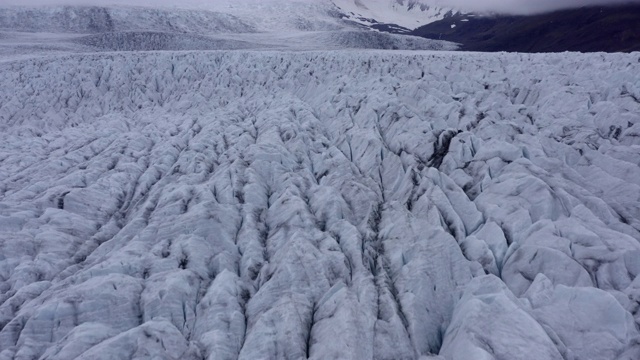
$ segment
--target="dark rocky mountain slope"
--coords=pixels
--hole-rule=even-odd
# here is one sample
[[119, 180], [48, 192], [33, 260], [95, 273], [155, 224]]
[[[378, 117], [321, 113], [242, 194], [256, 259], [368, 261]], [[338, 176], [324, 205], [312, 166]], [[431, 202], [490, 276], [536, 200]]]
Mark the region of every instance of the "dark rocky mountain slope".
[[509, 16], [497, 15], [486, 17], [463, 15], [461, 14], [432, 23], [414, 30], [411, 34], [428, 38], [446, 40], [463, 44], [462, 50], [481, 51], [553, 52], [570, 51], [593, 52], [603, 51], [608, 52], [623, 52], [640, 51], [640, 4], [610, 7], [589, 7], [559, 11], [531, 16]]

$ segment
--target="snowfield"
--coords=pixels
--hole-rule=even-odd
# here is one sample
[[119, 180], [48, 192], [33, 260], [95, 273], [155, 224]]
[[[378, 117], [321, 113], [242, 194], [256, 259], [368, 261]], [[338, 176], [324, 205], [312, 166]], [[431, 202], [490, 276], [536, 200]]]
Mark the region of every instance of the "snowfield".
[[[640, 353], [640, 54], [499, 54], [359, 51], [311, 52], [229, 51], [221, 52], [159, 52], [53, 56], [0, 63], [0, 359], [440, 359], [445, 360], [493, 359], [635, 360]], [[95, 41], [110, 42], [106, 34]]]

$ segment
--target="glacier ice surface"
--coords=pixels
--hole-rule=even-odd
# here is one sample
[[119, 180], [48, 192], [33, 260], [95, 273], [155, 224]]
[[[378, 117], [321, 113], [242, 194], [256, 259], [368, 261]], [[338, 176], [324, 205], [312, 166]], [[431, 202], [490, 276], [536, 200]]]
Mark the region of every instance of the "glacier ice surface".
[[349, 51], [324, 52], [230, 51], [79, 54], [0, 62], [0, 359], [274, 359], [278, 358], [427, 359], [637, 359], [640, 354], [640, 168], [640, 54], [478, 54], [474, 53]]

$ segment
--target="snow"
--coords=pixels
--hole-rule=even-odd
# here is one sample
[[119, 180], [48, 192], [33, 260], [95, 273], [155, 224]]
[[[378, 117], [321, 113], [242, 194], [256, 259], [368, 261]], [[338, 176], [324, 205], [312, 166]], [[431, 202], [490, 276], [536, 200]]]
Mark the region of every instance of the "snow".
[[156, 358], [171, 359], [338, 358], [543, 359], [638, 359], [640, 312], [640, 201], [639, 196], [640, 54], [482, 54], [478, 53], [353, 51], [280, 51], [146, 52], [53, 55], [0, 62], [0, 359], [59, 359]]
[[330, 0], [350, 21], [365, 25], [371, 25], [380, 23], [387, 24], [393, 24], [401, 26], [406, 29], [412, 30], [455, 14], [458, 11], [445, 7], [436, 6], [426, 1], [412, 0]]

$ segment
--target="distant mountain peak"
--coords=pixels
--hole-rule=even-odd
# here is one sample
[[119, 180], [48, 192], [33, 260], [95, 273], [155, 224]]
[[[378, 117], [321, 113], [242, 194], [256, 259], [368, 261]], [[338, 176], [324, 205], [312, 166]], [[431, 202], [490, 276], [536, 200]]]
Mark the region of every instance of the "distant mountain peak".
[[330, 0], [343, 15], [346, 20], [374, 28], [384, 30], [389, 30], [397, 32], [407, 32], [430, 23], [441, 20], [459, 13], [458, 11], [450, 8], [435, 6], [419, 0]]

